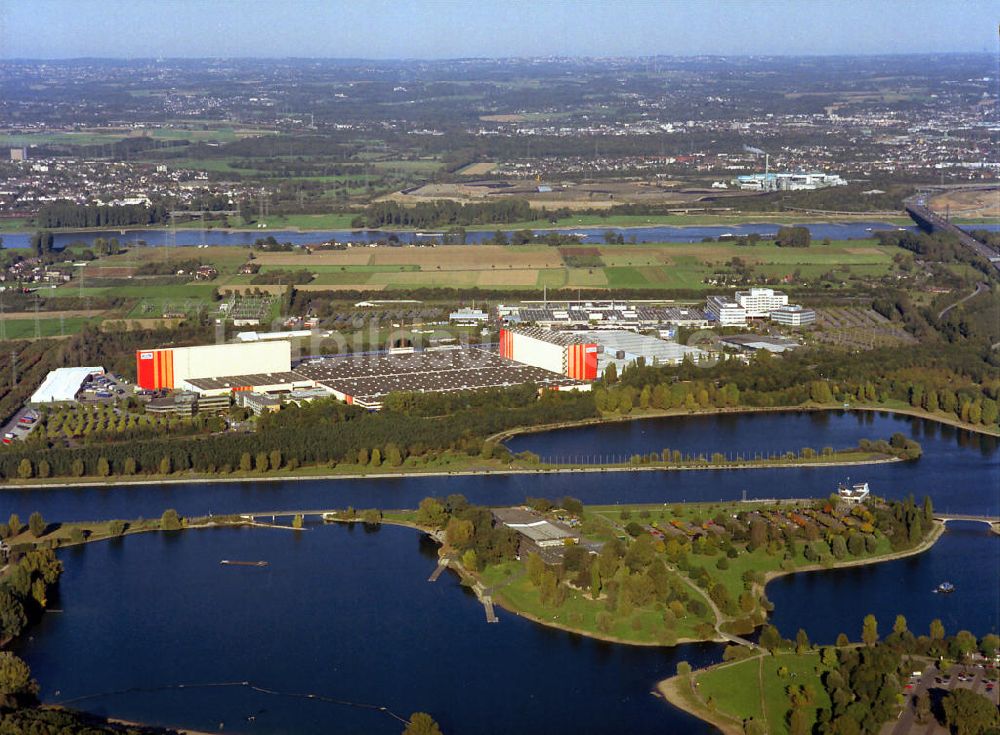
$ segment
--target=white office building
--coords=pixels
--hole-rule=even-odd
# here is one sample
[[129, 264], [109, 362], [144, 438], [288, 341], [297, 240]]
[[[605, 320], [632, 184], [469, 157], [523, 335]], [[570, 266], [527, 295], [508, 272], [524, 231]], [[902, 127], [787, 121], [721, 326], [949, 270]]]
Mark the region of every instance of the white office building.
[[812, 309], [803, 307], [799, 305], [788, 305], [772, 311], [770, 317], [773, 322], [787, 326], [797, 327], [815, 323], [816, 319], [816, 312]]
[[788, 305], [788, 297], [785, 293], [768, 288], [759, 288], [755, 287], [747, 291], [737, 291], [735, 299], [737, 304], [745, 310], [747, 318], [768, 318], [772, 311]]
[[706, 306], [706, 313], [712, 316], [717, 323], [721, 326], [745, 326], [747, 318], [747, 310], [738, 303], [724, 296], [708, 296]]

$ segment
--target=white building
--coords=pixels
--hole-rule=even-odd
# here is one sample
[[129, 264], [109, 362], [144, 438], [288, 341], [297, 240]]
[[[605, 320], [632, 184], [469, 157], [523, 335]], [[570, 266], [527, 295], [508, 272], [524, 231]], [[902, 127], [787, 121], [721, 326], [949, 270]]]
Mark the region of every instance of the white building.
[[772, 321], [787, 326], [796, 327], [815, 323], [816, 319], [816, 312], [812, 309], [803, 307], [799, 305], [789, 305], [771, 311], [770, 317]]
[[481, 310], [469, 308], [466, 307], [450, 313], [449, 317], [449, 321], [458, 325], [471, 326], [485, 325], [488, 321], [488, 314]]
[[738, 303], [724, 296], [708, 296], [706, 306], [706, 313], [712, 315], [720, 326], [746, 326], [747, 312], [745, 308]]
[[782, 191], [811, 190], [835, 186], [843, 186], [848, 183], [838, 175], [818, 172], [808, 173], [768, 173], [738, 176], [733, 182], [740, 190], [759, 191]]
[[33, 404], [67, 402], [74, 401], [82, 386], [91, 376], [104, 374], [104, 367], [65, 367], [50, 371], [42, 384], [31, 396], [29, 403]]
[[744, 309], [746, 318], [768, 318], [772, 311], [788, 305], [788, 297], [785, 293], [768, 288], [759, 288], [755, 287], [747, 291], [737, 291], [735, 298], [737, 304]]

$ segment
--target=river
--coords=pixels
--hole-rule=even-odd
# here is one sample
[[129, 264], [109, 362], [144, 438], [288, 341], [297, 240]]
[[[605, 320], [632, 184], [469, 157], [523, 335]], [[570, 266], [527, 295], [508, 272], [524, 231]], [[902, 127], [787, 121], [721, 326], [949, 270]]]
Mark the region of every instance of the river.
[[[410, 231], [376, 230], [272, 230], [176, 229], [131, 229], [127, 228], [54, 233], [54, 249], [60, 249], [71, 243], [82, 242], [91, 246], [96, 238], [118, 238], [122, 243], [137, 244], [140, 240], [151, 246], [175, 245], [180, 246], [214, 245], [227, 246], [250, 246], [259, 238], [272, 236], [281, 243], [290, 242], [297, 245], [335, 241], [367, 242], [383, 240], [394, 234], [404, 243], [427, 242], [431, 237]], [[773, 223], [748, 223], [739, 225], [697, 226], [659, 226], [622, 228], [608, 227], [580, 227], [571, 231], [585, 235], [581, 239], [584, 243], [603, 244], [605, 235], [610, 230], [629, 240], [634, 237], [636, 242], [699, 242], [706, 238], [717, 238], [725, 234], [740, 235], [759, 234], [763, 237], [774, 238], [780, 225]], [[877, 221], [806, 223], [814, 240], [870, 239], [876, 230], [896, 230], [897, 226]], [[9, 248], [28, 248], [31, 244], [32, 232], [15, 232], [2, 234], [3, 246]], [[493, 231], [468, 231], [466, 237], [467, 244], [476, 244], [493, 239]], [[1000, 225], [976, 225], [975, 228], [997, 230]], [[555, 230], [540, 228], [532, 230], [538, 234], [545, 234]], [[569, 230], [562, 229], [554, 231], [566, 234]], [[514, 231], [506, 230], [508, 238]], [[439, 240], [441, 230], [435, 230]]]
[[[313, 525], [304, 533], [265, 529], [228, 529], [148, 534], [61, 551], [66, 568], [55, 605], [64, 612], [50, 614], [17, 647], [42, 683], [46, 701], [78, 700], [73, 706], [136, 720], [234, 732], [399, 732], [402, 725], [383, 712], [285, 695], [295, 692], [387, 707], [405, 717], [415, 710], [430, 710], [448, 733], [550, 731], [558, 733], [649, 732], [705, 733], [712, 730], [650, 695], [654, 682], [671, 674], [681, 658], [697, 666], [720, 660], [722, 648], [711, 644], [651, 650], [606, 644], [541, 627], [500, 610], [500, 624], [487, 625], [481, 607], [450, 573], [427, 584], [435, 559], [433, 546], [411, 529]], [[159, 515], [167, 506], [191, 514], [344, 506], [410, 508], [426, 495], [461, 492], [477, 503], [517, 503], [528, 495], [574, 495], [588, 502], [662, 502], [747, 497], [825, 496], [845, 477], [847, 467], [751, 470], [433, 477], [378, 480], [322, 480], [2, 491], [0, 513], [42, 511], [48, 521]], [[914, 418], [860, 412], [786, 413], [656, 419], [516, 437], [509, 445], [551, 456], [598, 447], [605, 453], [649, 452], [667, 447], [690, 451], [780, 451], [808, 446], [849, 446], [861, 438], [886, 438], [897, 430], [922, 442], [925, 455], [916, 462], [848, 468], [853, 479], [868, 480], [879, 495], [931, 494], [938, 509], [996, 515], [1000, 506], [1000, 470], [997, 440]], [[998, 631], [1000, 538], [962, 523], [923, 555], [871, 567], [797, 575], [772, 582], [767, 591], [777, 607], [772, 620], [787, 637], [803, 626], [815, 641], [829, 642], [842, 630], [857, 639], [862, 616], [873, 611], [886, 634], [897, 612], [906, 615], [914, 632], [923, 633], [932, 617], [941, 617], [948, 630]], [[241, 686], [162, 689], [167, 686], [245, 681], [285, 694], [267, 694]], [[269, 560], [267, 569], [221, 567], [222, 558]], [[946, 578], [958, 587], [952, 596], [933, 595], [931, 589]]]

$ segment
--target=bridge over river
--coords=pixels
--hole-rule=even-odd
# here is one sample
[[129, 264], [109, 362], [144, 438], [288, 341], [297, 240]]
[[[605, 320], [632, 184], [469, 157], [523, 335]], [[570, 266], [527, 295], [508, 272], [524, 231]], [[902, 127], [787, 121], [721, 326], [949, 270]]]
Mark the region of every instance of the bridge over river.
[[949, 220], [933, 212], [927, 205], [927, 200], [930, 195], [926, 193], [920, 193], [904, 201], [905, 210], [921, 229], [931, 234], [942, 232], [954, 235], [962, 245], [970, 249], [990, 261], [996, 269], [1000, 272], [1000, 255], [991, 247], [973, 237], [968, 233], [954, 224]]
[[983, 523], [989, 526], [994, 533], [1000, 534], [1000, 517], [996, 516], [961, 514], [935, 513], [934, 520], [946, 524], [953, 521], [958, 522], [974, 522]]

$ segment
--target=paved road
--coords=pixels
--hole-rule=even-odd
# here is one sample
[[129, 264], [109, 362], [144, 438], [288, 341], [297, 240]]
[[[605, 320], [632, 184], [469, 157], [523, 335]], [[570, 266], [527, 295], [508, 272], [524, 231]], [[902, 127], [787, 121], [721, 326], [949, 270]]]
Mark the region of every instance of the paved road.
[[904, 201], [905, 210], [916, 223], [922, 228], [930, 227], [934, 231], [947, 232], [957, 237], [960, 243], [987, 259], [1000, 271], [1000, 257], [994, 249], [974, 238], [966, 232], [949, 221], [933, 212], [927, 205], [927, 194], [919, 194]]
[[949, 311], [982, 293], [988, 291], [988, 287], [986, 283], [982, 282], [978, 282], [974, 291], [956, 302], [948, 306], [939, 313], [937, 318], [940, 321]]

